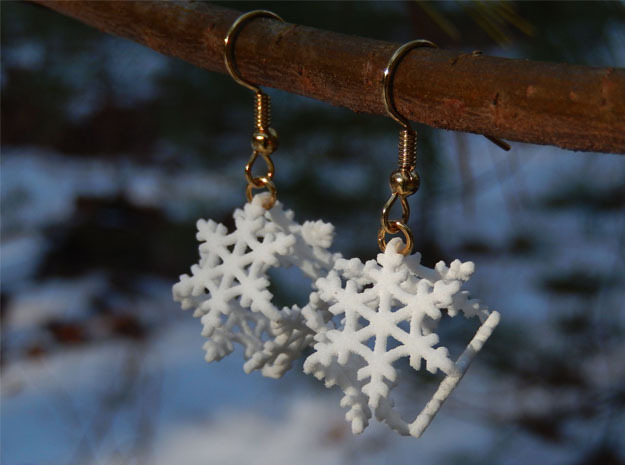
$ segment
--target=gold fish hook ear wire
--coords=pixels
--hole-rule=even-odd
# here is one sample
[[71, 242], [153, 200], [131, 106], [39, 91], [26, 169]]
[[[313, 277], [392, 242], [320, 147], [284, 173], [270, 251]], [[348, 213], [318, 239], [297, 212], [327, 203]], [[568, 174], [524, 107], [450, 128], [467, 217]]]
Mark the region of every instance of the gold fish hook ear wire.
[[[259, 88], [242, 77], [236, 65], [234, 50], [236, 38], [244, 24], [254, 18], [261, 17], [267, 17], [283, 21], [283, 19], [274, 13], [266, 10], [254, 10], [239, 16], [234, 22], [228, 31], [224, 39], [224, 59], [225, 65], [231, 77], [239, 84], [255, 92], [255, 126], [251, 144], [253, 152], [245, 167], [245, 176], [248, 183], [246, 190], [247, 201], [252, 201], [254, 189], [267, 188], [272, 196], [263, 205], [265, 209], [271, 209], [277, 200], [277, 191], [272, 179], [274, 175], [275, 168], [270, 156], [278, 148], [278, 133], [270, 126], [271, 114], [271, 106], [270, 97]], [[262, 176], [253, 176], [252, 169], [259, 154], [267, 164], [267, 173]]]
[[[381, 225], [378, 235], [378, 245], [383, 253], [386, 248], [386, 234], [395, 234], [399, 232], [403, 233], [405, 240], [405, 245], [400, 252], [405, 255], [409, 255], [412, 251], [414, 244], [414, 239], [411, 231], [407, 225], [410, 214], [410, 210], [407, 198], [418, 190], [420, 182], [416, 169], [416, 146], [417, 136], [408, 119], [403, 116], [397, 109], [394, 103], [393, 92], [393, 80], [396, 69], [400, 61], [414, 48], [424, 47], [439, 48], [432, 42], [421, 38], [404, 44], [395, 50], [384, 70], [383, 79], [383, 100], [387, 113], [402, 126], [399, 137], [399, 147], [398, 168], [392, 173], [390, 178], [391, 196], [383, 208], [381, 218]], [[398, 220], [389, 220], [389, 213], [392, 206], [399, 197], [402, 207], [402, 218]], [[484, 136], [504, 150], [509, 150], [510, 146], [505, 142], [492, 136]]]
[[[389, 115], [396, 121], [406, 129], [410, 128], [409, 121], [397, 111], [393, 101], [393, 94], [392, 81], [396, 67], [403, 57], [414, 48], [423, 47], [439, 48], [436, 44], [428, 40], [423, 39], [419, 39], [406, 43], [398, 48], [391, 57], [384, 71], [383, 86], [383, 95], [385, 107]], [[483, 136], [502, 149], [508, 151], [511, 149], [510, 145], [501, 139], [488, 135]], [[481, 55], [481, 52], [477, 50], [468, 55], [476, 56]]]
[[[403, 255], [408, 255], [413, 252], [414, 240], [411, 230], [407, 225], [410, 214], [410, 209], [407, 198], [418, 190], [420, 182], [416, 169], [416, 133], [406, 118], [397, 111], [393, 99], [393, 80], [396, 68], [401, 59], [411, 50], [418, 47], [436, 47], [435, 43], [425, 40], [417, 40], [407, 43], [398, 48], [390, 58], [383, 75], [383, 100], [387, 113], [402, 126], [399, 136], [398, 168], [390, 175], [391, 196], [383, 207], [381, 218], [381, 226], [378, 232], [378, 245], [383, 253], [386, 248], [386, 234], [395, 234], [400, 232], [404, 235], [405, 245], [400, 251]], [[402, 211], [402, 219], [389, 220], [389, 211], [397, 199], [401, 201]]]

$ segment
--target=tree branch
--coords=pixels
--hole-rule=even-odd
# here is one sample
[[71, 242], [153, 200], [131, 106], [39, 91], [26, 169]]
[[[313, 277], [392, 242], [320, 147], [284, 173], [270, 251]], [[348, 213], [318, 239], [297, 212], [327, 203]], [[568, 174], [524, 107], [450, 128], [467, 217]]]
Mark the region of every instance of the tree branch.
[[[461, 54], [447, 50], [423, 48], [411, 52], [397, 69], [394, 92], [398, 110], [412, 120], [434, 127], [489, 135], [515, 141], [552, 145], [573, 150], [625, 153], [625, 68], [594, 68], [574, 65]], [[258, 17], [244, 27], [238, 37], [235, 50], [238, 67], [244, 78], [258, 84], [313, 98], [359, 112], [385, 114], [381, 92], [382, 72], [397, 44], [340, 34]], [[209, 4], [184, 1], [177, 2], [115, 1], [56, 1], [34, 0], [42, 5], [75, 18], [100, 30], [136, 41], [164, 54], [180, 58], [204, 69], [226, 73], [223, 58], [223, 37], [240, 12]]]

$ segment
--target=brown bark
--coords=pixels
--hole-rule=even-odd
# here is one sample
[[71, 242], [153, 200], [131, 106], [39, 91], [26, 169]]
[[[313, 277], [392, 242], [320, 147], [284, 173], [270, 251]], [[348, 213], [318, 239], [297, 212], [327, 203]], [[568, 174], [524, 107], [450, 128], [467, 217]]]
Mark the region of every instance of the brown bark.
[[[573, 150], [625, 153], [625, 68], [594, 68], [567, 64], [467, 55], [448, 50], [421, 48], [411, 52], [397, 69], [394, 92], [398, 110], [412, 120], [434, 127], [489, 135], [515, 141], [552, 145]], [[345, 35], [257, 17], [243, 28], [236, 42], [237, 64], [244, 78], [255, 83], [310, 97], [359, 112], [385, 114], [381, 93], [382, 70], [398, 44]], [[223, 58], [223, 37], [240, 12], [205, 3], [188, 2], [80, 1], [36, 1], [44, 6], [73, 17], [100, 30], [136, 41], [164, 54], [180, 58], [205, 69], [226, 73]]]

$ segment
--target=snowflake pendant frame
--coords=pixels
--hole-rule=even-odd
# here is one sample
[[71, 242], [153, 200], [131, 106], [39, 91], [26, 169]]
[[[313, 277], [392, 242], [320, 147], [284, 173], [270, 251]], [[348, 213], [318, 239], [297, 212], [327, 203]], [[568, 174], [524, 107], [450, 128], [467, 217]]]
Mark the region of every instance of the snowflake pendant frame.
[[194, 308], [194, 316], [200, 318], [204, 327], [202, 335], [209, 339], [204, 345], [206, 362], [218, 361], [233, 351], [235, 343], [243, 346], [246, 361], [243, 368], [246, 373], [259, 369], [264, 376], [279, 378], [290, 368], [293, 360], [301, 357], [304, 349], [312, 344], [314, 335], [305, 323], [298, 306], [278, 308], [273, 304], [268, 272], [270, 268], [295, 266], [314, 281], [329, 270], [340, 255], [328, 252], [333, 239], [334, 229], [332, 225], [321, 221], [300, 224], [293, 221], [294, 214], [278, 202], [268, 211], [263, 207], [269, 193], [255, 195], [253, 200], [234, 212], [235, 230], [229, 234], [226, 227], [211, 220], [199, 220], [197, 238], [200, 242], [200, 261], [191, 267], [191, 275], [182, 275], [172, 289], [174, 300], [180, 302], [183, 309]]
[[[474, 269], [472, 262], [462, 263], [456, 259], [448, 268], [440, 261], [433, 270], [420, 265], [420, 255], [405, 257], [398, 252], [402, 242], [398, 238], [390, 241], [385, 252], [364, 264], [358, 259], [338, 260], [327, 277], [318, 279], [315, 284], [318, 290], [311, 297], [311, 303], [303, 310], [307, 323], [316, 334], [314, 352], [304, 363], [305, 372], [325, 381], [327, 388], [337, 385], [343, 390], [342, 407], [349, 407], [346, 416], [355, 434], [362, 433], [373, 413], [379, 419], [401, 434], [420, 437], [467, 370], [472, 361], [499, 322], [499, 313], [490, 311], [468, 296], [468, 292], [460, 290], [463, 282], [468, 280]], [[389, 392], [399, 383], [398, 373], [393, 363], [403, 357], [408, 358], [412, 368], [418, 371], [423, 358], [427, 370], [434, 373], [439, 369], [446, 374], [433, 396], [412, 422], [405, 421], [394, 408]], [[446, 347], [434, 347], [439, 341], [435, 328], [442, 315], [442, 308], [452, 317], [461, 312], [467, 318], [475, 316], [480, 318], [481, 324], [466, 348], [455, 362], [450, 359]], [[323, 316], [328, 313], [343, 319], [339, 324]], [[390, 337], [400, 344], [388, 350], [387, 341]], [[319, 303], [325, 304], [327, 311], [320, 313], [315, 306]], [[401, 322], [409, 324], [409, 332], [400, 327]], [[373, 348], [366, 343], [375, 339]]]

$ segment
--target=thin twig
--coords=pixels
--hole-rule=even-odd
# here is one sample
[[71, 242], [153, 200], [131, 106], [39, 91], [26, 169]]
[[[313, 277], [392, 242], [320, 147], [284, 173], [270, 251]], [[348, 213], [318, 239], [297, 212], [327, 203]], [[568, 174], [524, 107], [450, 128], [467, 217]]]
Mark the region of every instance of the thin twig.
[[[488, 135], [515, 141], [552, 145], [573, 150], [625, 153], [625, 68], [594, 68], [574, 65], [492, 57], [481, 55], [453, 59], [459, 54], [452, 51], [426, 48], [412, 51], [402, 62], [394, 81], [396, 104], [400, 112], [412, 120], [434, 127]], [[345, 35], [282, 22], [266, 18], [258, 18], [246, 25], [236, 41], [235, 51], [238, 67], [244, 78], [260, 85], [272, 87], [366, 113], [385, 114], [381, 93], [382, 71], [398, 44]], [[223, 58], [223, 37], [240, 12], [201, 2], [103, 1], [34, 1], [109, 33], [136, 41], [162, 53], [180, 58], [205, 69], [226, 73]]]

